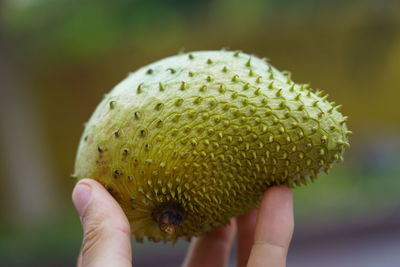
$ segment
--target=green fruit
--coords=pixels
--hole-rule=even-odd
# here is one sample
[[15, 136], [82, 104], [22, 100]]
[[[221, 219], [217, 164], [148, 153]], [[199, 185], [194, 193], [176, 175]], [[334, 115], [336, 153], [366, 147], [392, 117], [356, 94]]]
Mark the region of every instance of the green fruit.
[[284, 184], [293, 187], [314, 180], [319, 172], [329, 170], [334, 162], [342, 161], [342, 155], [348, 144], [346, 119], [334, 104], [327, 101], [321, 92], [312, 92], [307, 85], [300, 85], [292, 82], [288, 74], [277, 70], [264, 60], [244, 53], [225, 51], [204, 51], [170, 57], [144, 67], [131, 74], [111, 91], [99, 105], [87, 124], [78, 150], [74, 176], [79, 179], [89, 177], [97, 180], [104, 185], [121, 205], [131, 224], [132, 233], [141, 241], [145, 236], [154, 241], [168, 240], [173, 241], [203, 234], [222, 224], [227, 224], [230, 218], [241, 214], [255, 207], [263, 193], [270, 186]]

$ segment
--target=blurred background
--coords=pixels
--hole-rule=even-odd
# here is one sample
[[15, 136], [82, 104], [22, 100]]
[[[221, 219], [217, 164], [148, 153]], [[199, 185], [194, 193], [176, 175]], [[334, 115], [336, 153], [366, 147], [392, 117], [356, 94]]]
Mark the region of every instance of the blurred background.
[[[328, 92], [331, 100], [343, 104], [343, 113], [349, 117], [348, 127], [354, 132], [343, 164], [337, 167], [328, 175], [323, 175], [312, 185], [295, 189], [295, 208], [296, 228], [293, 242], [289, 252], [288, 266], [385, 266], [400, 266], [400, 13], [400, 1], [391, 0], [361, 1], [331, 0], [208, 0], [204, 1], [184, 0], [99, 0], [95, 1], [47, 0], [2, 0], [0, 6], [0, 266], [74, 266], [82, 236], [79, 220], [70, 199], [73, 183], [69, 176], [73, 169], [75, 155], [83, 125], [104, 95], [130, 72], [145, 64], [184, 51], [227, 48], [238, 49], [270, 59], [273, 65], [282, 70], [291, 70], [294, 81], [311, 84], [315, 88], [321, 88]], [[134, 245], [134, 263], [140, 266], [174, 266], [180, 265], [188, 242], [179, 242], [175, 245], [146, 243]]]

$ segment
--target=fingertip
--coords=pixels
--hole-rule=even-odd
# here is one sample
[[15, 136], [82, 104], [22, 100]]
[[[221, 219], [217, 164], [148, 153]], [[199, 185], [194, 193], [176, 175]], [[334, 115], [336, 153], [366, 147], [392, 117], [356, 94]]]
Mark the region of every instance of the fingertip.
[[[131, 260], [130, 225], [128, 220], [123, 210], [116, 200], [112, 197], [102, 184], [93, 179], [87, 178], [80, 180], [75, 186], [72, 195], [73, 201], [81, 217], [81, 222], [83, 227], [84, 233], [83, 243], [81, 251], [80, 260], [84, 266], [110, 266], [114, 263], [112, 266], [130, 266]], [[90, 197], [85, 200], [85, 191], [90, 191]], [[84, 205], [79, 203], [87, 201]]]
[[229, 254], [235, 231], [236, 225], [235, 221], [231, 219], [230, 223], [226, 225], [221, 226], [204, 235], [197, 238], [192, 242], [183, 265], [183, 266], [188, 267], [195, 267], [199, 266], [203, 267], [208, 266], [226, 266], [228, 260]]
[[72, 201], [79, 215], [82, 217], [86, 209], [93, 194], [93, 191], [99, 191], [99, 188], [103, 187], [96, 181], [92, 179], [88, 178], [85, 178], [81, 179], [76, 183], [72, 192]]
[[292, 197], [292, 189], [285, 185], [278, 185], [270, 188], [264, 193], [269, 195], [274, 194], [278, 194], [282, 196], [283, 197]]
[[109, 202], [110, 200], [112, 201], [116, 201], [111, 196], [109, 193], [101, 183], [93, 179], [89, 178], [83, 178], [78, 181], [75, 186], [72, 193], [72, 197], [73, 201], [77, 192], [80, 188], [85, 186], [86, 187], [90, 188], [93, 194], [96, 198], [100, 198]]
[[82, 178], [84, 179], [80, 179], [76, 184], [75, 187], [82, 184], [90, 187], [95, 190], [98, 188], [104, 189], [104, 187], [97, 181], [93, 179], [89, 178]]
[[257, 224], [255, 234], [254, 243], [249, 260], [248, 266], [285, 266], [287, 252], [289, 247], [293, 232], [294, 227], [293, 208], [293, 201], [292, 190], [286, 186], [281, 185], [272, 187], [265, 192], [260, 207], [257, 220]]
[[98, 218], [95, 220], [105, 220], [121, 229], [130, 235], [130, 229], [129, 222], [125, 214], [120, 205], [105, 188], [102, 184], [95, 180], [90, 178], [84, 178], [78, 181], [73, 190], [72, 197], [73, 202], [78, 212], [81, 217], [91, 217]]
[[[283, 207], [285, 204], [291, 206], [293, 201], [293, 194], [291, 189], [287, 186], [283, 185], [278, 185], [280, 186], [274, 186], [268, 189], [264, 194], [261, 201], [260, 208], [261, 209], [265, 209], [267, 205], [271, 207], [271, 208], [278, 207]], [[292, 207], [288, 207], [288, 209], [292, 209]]]
[[233, 233], [234, 233], [236, 228], [236, 224], [235, 220], [231, 219], [229, 223], [226, 225], [222, 225], [211, 231], [202, 237], [206, 237], [225, 242], [230, 242], [232, 238]]
[[271, 238], [279, 241], [278, 243], [288, 244], [291, 238], [294, 226], [293, 205], [293, 195], [292, 191], [289, 187], [282, 185], [272, 187], [266, 191], [263, 197], [258, 216], [255, 240], [258, 241]]
[[72, 193], [72, 200], [77, 211], [80, 217], [81, 216], [82, 217], [90, 200], [92, 193], [92, 189], [90, 185], [83, 183], [77, 183]]

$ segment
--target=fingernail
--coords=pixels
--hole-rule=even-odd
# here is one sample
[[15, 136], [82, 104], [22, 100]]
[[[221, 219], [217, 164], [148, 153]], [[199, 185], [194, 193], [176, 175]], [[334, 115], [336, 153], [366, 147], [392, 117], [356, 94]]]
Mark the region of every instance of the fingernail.
[[90, 186], [86, 184], [82, 183], [78, 183], [75, 187], [72, 198], [76, 209], [79, 215], [82, 217], [85, 209], [90, 199], [92, 191]]

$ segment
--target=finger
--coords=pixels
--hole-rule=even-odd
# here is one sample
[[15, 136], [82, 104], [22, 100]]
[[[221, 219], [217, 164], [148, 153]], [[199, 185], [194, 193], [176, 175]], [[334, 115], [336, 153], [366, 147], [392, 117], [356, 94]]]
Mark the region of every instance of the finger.
[[236, 226], [233, 219], [229, 225], [219, 227], [211, 232], [194, 240], [190, 246], [185, 260], [183, 266], [186, 267], [222, 267], [228, 264], [230, 250], [234, 235]]
[[110, 266], [123, 267], [132, 266], [131, 246], [130, 235], [130, 227], [127, 219], [121, 208], [111, 195], [107, 192], [101, 184], [91, 179], [83, 179], [77, 183], [72, 194], [72, 198], [75, 206], [81, 218], [84, 234], [82, 247], [77, 265], [81, 267], [92, 266]]
[[286, 265], [286, 256], [291, 239], [294, 227], [293, 210], [293, 199], [291, 190], [285, 186], [276, 186], [271, 188], [265, 193], [260, 206], [255, 234], [255, 240], [251, 252], [248, 265], [250, 267], [282, 267]]
[[241, 267], [246, 266], [248, 261], [251, 249], [254, 242], [254, 235], [256, 226], [257, 212], [257, 208], [247, 213], [237, 217], [236, 221], [237, 221], [237, 266]]

